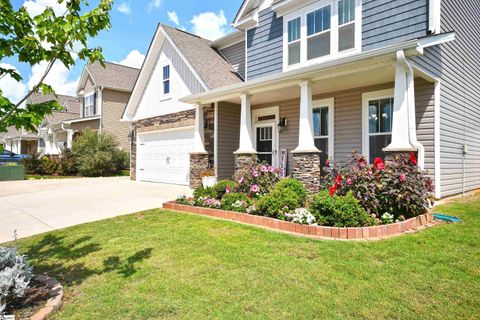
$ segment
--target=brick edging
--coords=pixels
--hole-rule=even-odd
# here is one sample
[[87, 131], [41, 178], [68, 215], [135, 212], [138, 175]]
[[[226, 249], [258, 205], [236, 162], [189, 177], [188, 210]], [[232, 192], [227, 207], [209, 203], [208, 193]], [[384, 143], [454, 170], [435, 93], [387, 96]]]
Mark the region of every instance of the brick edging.
[[205, 208], [178, 204], [174, 201], [164, 203], [163, 208], [173, 210], [180, 211], [234, 221], [246, 224], [260, 226], [269, 229], [319, 239], [352, 240], [379, 240], [417, 231], [433, 225], [433, 213], [429, 212], [420, 216], [396, 223], [371, 227], [347, 228], [302, 225], [272, 218], [216, 209]]
[[32, 316], [29, 320], [44, 320], [48, 318], [54, 311], [58, 310], [62, 307], [63, 303], [64, 290], [61, 284], [53, 278], [51, 278], [45, 275], [39, 275], [35, 276], [35, 280], [45, 284], [49, 287], [50, 291], [50, 297], [47, 301], [46, 305]]

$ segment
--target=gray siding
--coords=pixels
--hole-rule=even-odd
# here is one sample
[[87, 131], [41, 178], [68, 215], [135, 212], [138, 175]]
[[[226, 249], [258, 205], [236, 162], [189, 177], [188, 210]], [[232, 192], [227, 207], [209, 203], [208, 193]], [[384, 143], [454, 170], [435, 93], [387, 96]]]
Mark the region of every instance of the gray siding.
[[230, 178], [234, 175], [235, 160], [234, 153], [238, 149], [239, 145], [240, 121], [240, 107], [241, 106], [223, 102], [218, 103], [218, 132], [217, 171], [219, 179]]
[[247, 31], [247, 79], [249, 80], [276, 73], [282, 72], [283, 68], [283, 18], [277, 18], [275, 13], [270, 8], [259, 12], [259, 23], [258, 27], [251, 29]]
[[404, 0], [400, 1], [384, 0], [364, 0], [362, 6], [362, 41], [363, 51], [366, 51], [386, 46], [415, 38], [426, 36], [428, 27], [428, 0]]
[[[480, 60], [480, 27], [477, 20], [480, 15], [480, 1], [443, 0], [442, 5], [442, 11], [441, 22], [442, 32], [454, 31], [456, 35], [456, 41], [425, 50], [425, 55], [414, 60], [416, 64], [441, 77], [442, 83], [441, 88], [440, 109], [441, 193], [442, 197], [461, 193], [465, 184], [465, 192], [480, 188], [480, 131], [479, 127], [480, 119], [480, 68], [478, 64]], [[463, 145], [468, 145], [469, 153], [463, 158]]]
[[223, 49], [219, 51], [225, 58], [244, 79], [245, 77], [245, 41], [236, 44], [229, 47]]

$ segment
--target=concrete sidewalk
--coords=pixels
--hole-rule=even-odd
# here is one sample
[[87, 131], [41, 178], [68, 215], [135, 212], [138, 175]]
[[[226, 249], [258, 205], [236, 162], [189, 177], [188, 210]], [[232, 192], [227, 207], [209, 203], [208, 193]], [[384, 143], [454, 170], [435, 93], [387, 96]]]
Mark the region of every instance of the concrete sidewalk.
[[0, 182], [0, 243], [6, 242], [13, 239], [15, 229], [19, 238], [26, 237], [44, 232], [140, 211], [149, 209], [162, 207], [163, 202], [175, 199], [178, 194], [191, 194], [191, 190], [184, 186], [169, 185], [130, 181], [128, 177], [115, 177], [111, 178], [92, 178], [45, 180], [35, 180]]

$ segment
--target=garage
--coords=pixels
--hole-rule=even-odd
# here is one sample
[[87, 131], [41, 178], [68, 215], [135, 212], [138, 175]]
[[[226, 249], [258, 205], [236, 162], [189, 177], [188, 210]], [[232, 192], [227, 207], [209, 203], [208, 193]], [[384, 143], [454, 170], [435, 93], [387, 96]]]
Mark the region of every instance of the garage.
[[189, 154], [193, 149], [194, 144], [193, 142], [194, 132], [193, 128], [189, 127], [190, 128], [165, 131], [157, 131], [149, 133], [141, 133], [138, 135], [137, 148], [137, 180], [142, 181], [184, 185], [189, 185], [189, 178], [190, 158]]

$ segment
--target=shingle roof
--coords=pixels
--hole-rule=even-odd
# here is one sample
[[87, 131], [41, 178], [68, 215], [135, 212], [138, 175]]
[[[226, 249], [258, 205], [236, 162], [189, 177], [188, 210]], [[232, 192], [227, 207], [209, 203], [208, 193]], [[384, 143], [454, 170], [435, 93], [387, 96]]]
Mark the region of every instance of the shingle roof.
[[79, 99], [73, 96], [63, 95], [57, 94], [57, 96], [50, 94], [37, 93], [33, 93], [28, 99], [28, 103], [37, 104], [55, 100], [60, 104], [66, 108], [65, 112], [70, 112], [79, 113], [81, 105]]
[[54, 112], [50, 115], [45, 116], [45, 120], [47, 123], [47, 125], [50, 125], [58, 123], [64, 121], [79, 118], [79, 113], [65, 112]]
[[86, 68], [90, 74], [94, 81], [96, 85], [111, 88], [128, 91], [132, 91], [140, 71], [139, 69], [131, 67], [121, 65], [109, 62], [105, 62], [105, 68], [103, 68], [99, 62], [94, 62], [96, 63], [86, 65], [85, 69]]
[[211, 41], [202, 38], [184, 31], [162, 24], [162, 26], [165, 31], [172, 40], [177, 48], [178, 48], [202, 79], [209, 89], [213, 89], [237, 83], [243, 82], [238, 74], [232, 66], [214, 49], [210, 45]]

